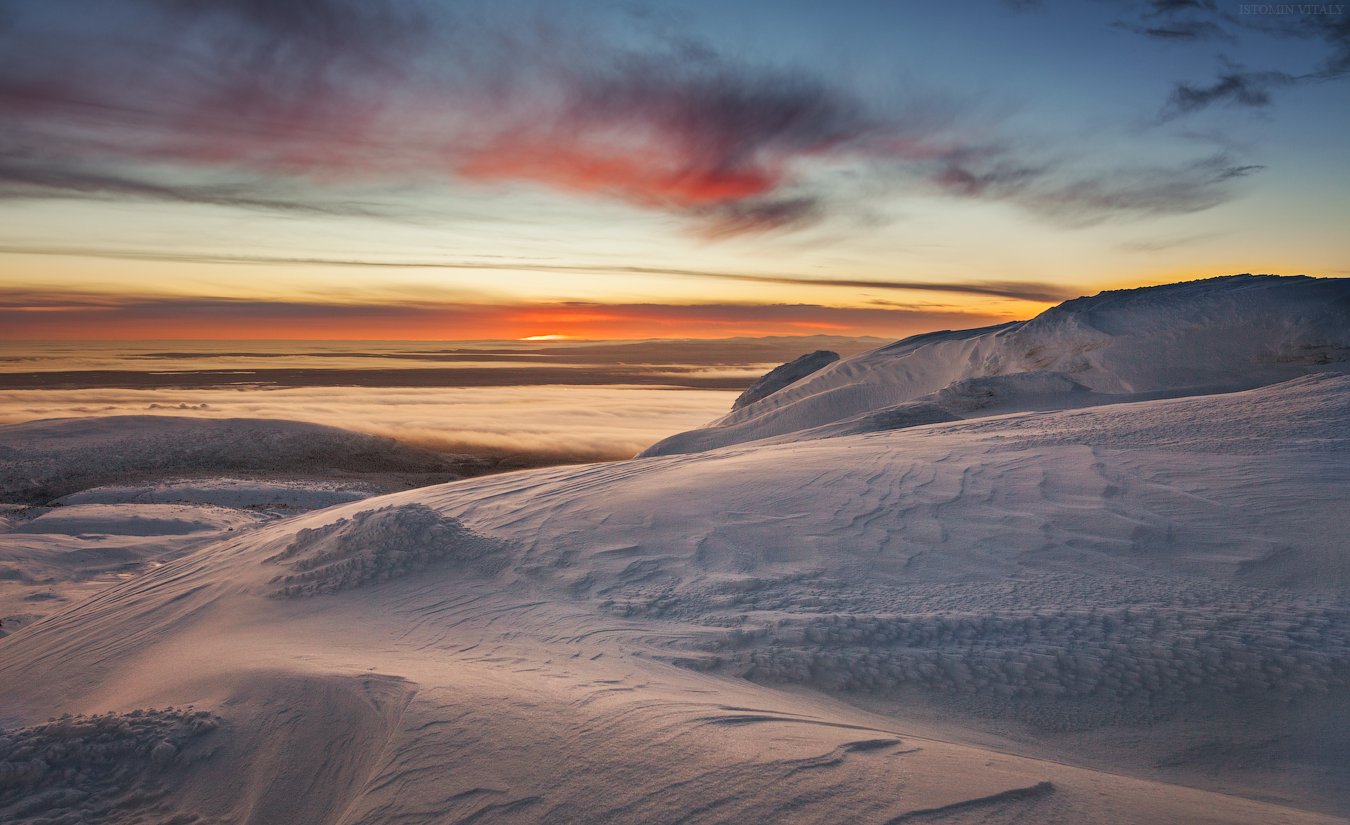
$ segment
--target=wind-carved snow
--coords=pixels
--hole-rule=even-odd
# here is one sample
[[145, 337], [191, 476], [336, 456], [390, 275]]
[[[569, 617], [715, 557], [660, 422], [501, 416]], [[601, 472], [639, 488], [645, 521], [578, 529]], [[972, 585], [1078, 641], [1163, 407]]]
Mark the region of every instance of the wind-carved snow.
[[320, 528], [302, 528], [284, 551], [268, 559], [269, 563], [285, 566], [290, 572], [273, 578], [274, 596], [295, 597], [334, 593], [413, 574], [438, 564], [452, 564], [467, 575], [488, 576], [500, 571], [509, 560], [501, 544], [465, 528], [462, 523], [417, 503], [363, 511]]
[[[1188, 707], [1210, 702], [1291, 702], [1346, 693], [1350, 686], [1350, 613], [1344, 606], [1272, 599], [1265, 593], [1177, 587], [1174, 583], [1151, 581], [1125, 583], [1135, 602], [1088, 608], [1094, 587], [1075, 592], [1074, 582], [1030, 576], [1020, 583], [1025, 600], [1003, 609], [976, 610], [989, 594], [983, 588], [967, 589], [968, 600], [955, 609], [916, 611], [925, 596], [953, 596], [953, 587], [898, 589], [889, 595], [893, 609], [879, 614], [853, 607], [858, 595], [800, 581], [763, 589], [737, 600], [745, 614], [798, 613], [757, 630], [735, 630], [703, 647], [714, 655], [704, 660], [683, 660], [687, 666], [718, 669], [770, 684], [804, 684], [835, 692], [900, 697], [915, 689], [980, 716], [1011, 716], [1050, 730], [1086, 730], [1106, 724], [1145, 724], [1167, 719]], [[800, 607], [808, 600], [816, 602], [815, 609]], [[1164, 593], [1173, 600], [1158, 603]]]
[[679, 454], [769, 438], [818, 438], [931, 423], [942, 420], [1027, 410], [1050, 410], [1130, 400], [1242, 390], [1284, 381], [1322, 370], [1344, 370], [1350, 363], [1350, 280], [1243, 275], [1155, 287], [1107, 292], [1063, 303], [1028, 321], [982, 329], [922, 334], [830, 365], [702, 428], [673, 436], [649, 448], [643, 455]]
[[204, 821], [164, 803], [172, 777], [210, 754], [202, 744], [217, 727], [220, 719], [209, 712], [185, 707], [83, 716], [64, 716], [36, 725], [0, 731], [0, 821], [17, 825], [79, 825], [102, 822], [137, 822], [190, 823]]

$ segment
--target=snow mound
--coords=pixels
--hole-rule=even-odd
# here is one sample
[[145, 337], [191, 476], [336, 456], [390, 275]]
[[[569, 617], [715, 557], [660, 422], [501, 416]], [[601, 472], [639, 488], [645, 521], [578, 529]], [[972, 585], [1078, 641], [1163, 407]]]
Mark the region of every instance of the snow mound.
[[[649, 448], [643, 456], [694, 452], [778, 436], [817, 437], [865, 431], [871, 414], [920, 401], [930, 406], [918, 423], [929, 423], [938, 408], [951, 418], [1240, 390], [1277, 383], [1314, 372], [1350, 369], [1350, 279], [1240, 275], [1171, 285], [1108, 292], [1063, 303], [1026, 322], [979, 329], [924, 334], [828, 365], [799, 381], [738, 409], [707, 427], [673, 436]], [[894, 423], [883, 418], [877, 424], [884, 429]]]
[[161, 804], [168, 791], [170, 773], [204, 756], [203, 742], [220, 721], [208, 712], [171, 708], [91, 716], [66, 716], [33, 726], [0, 731], [0, 822], [52, 825], [98, 822], [162, 822], [188, 823], [201, 820]]
[[325, 472], [443, 472], [451, 469], [447, 458], [389, 439], [306, 422], [262, 419], [212, 419], [149, 415], [40, 420], [0, 428], [0, 500], [42, 502], [114, 480], [125, 483], [129, 478], [189, 474], [243, 472], [282, 472], [297, 475]]
[[364, 511], [319, 528], [302, 528], [285, 550], [267, 561], [284, 566], [292, 572], [275, 577], [271, 583], [277, 586], [272, 595], [284, 597], [297, 597], [339, 592], [412, 574], [439, 564], [454, 564], [458, 571], [485, 577], [500, 571], [508, 561], [500, 543], [467, 529], [462, 523], [418, 503]]
[[743, 392], [733, 403], [732, 410], [737, 410], [756, 402], [802, 379], [839, 360], [838, 353], [825, 350], [819, 350], [799, 357], [775, 368], [763, 376]]

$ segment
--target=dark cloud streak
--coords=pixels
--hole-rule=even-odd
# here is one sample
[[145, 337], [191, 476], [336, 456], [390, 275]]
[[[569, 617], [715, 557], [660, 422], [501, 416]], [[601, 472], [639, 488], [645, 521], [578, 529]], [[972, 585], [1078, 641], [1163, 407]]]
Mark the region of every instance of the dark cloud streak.
[[1236, 44], [1240, 35], [1270, 36], [1306, 42], [1311, 53], [1319, 42], [1324, 51], [1310, 71], [1279, 68], [1248, 70], [1224, 57], [1213, 81], [1180, 81], [1175, 84], [1157, 118], [1165, 122], [1218, 105], [1253, 108], [1270, 107], [1276, 90], [1298, 84], [1338, 80], [1350, 74], [1350, 15], [1306, 11], [1301, 4], [1250, 4], [1278, 6], [1289, 10], [1276, 13], [1248, 13], [1234, 7], [1248, 4], [1221, 4], [1207, 0], [1153, 0], [1143, 3], [1132, 0], [1116, 0], [1132, 17], [1113, 25], [1158, 40], [1186, 44], [1222, 41]]
[[1057, 302], [1075, 296], [1071, 291], [1053, 284], [1015, 281], [950, 281], [838, 279], [791, 275], [775, 276], [673, 268], [605, 265], [572, 265], [518, 262], [507, 263], [463, 261], [403, 261], [333, 258], [161, 253], [148, 251], [87, 250], [65, 248], [0, 246], [0, 254], [69, 256], [156, 262], [273, 266], [328, 266], [394, 269], [432, 269], [537, 272], [572, 272], [649, 275], [797, 286], [806, 285], [855, 290], [892, 290], [955, 293], [1040, 302]]
[[1294, 83], [1297, 78], [1281, 72], [1256, 72], [1230, 71], [1221, 75], [1210, 85], [1195, 85], [1181, 82], [1175, 86], [1160, 116], [1165, 121], [1221, 103], [1230, 105], [1256, 108], [1270, 106], [1273, 92], [1276, 88]]
[[267, 195], [268, 189], [275, 188], [264, 182], [185, 183], [156, 181], [148, 177], [129, 177], [102, 171], [78, 168], [74, 165], [25, 163], [0, 156], [0, 200], [43, 198], [117, 199], [126, 198], [281, 212], [292, 212], [330, 215], [373, 216], [387, 213], [380, 205], [313, 197], [304, 198]]
[[951, 193], [990, 200], [1007, 200], [1068, 226], [1090, 226], [1109, 220], [1192, 213], [1216, 206], [1232, 197], [1233, 182], [1263, 169], [1260, 165], [1241, 164], [1226, 153], [1220, 153], [1175, 166], [1119, 168], [1076, 175], [1065, 172], [1048, 173], [1042, 168], [995, 165], [983, 168], [978, 165], [950, 164], [935, 181]]

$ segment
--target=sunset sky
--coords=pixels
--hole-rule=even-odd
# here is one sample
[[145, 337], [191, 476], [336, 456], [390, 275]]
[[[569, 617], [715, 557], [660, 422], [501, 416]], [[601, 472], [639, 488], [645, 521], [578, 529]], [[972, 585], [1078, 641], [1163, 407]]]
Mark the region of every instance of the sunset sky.
[[788, 0], [612, 2], [360, 2], [352, 0], [13, 0], [0, 9], [0, 338], [455, 339], [704, 337], [813, 334], [899, 336], [1025, 318], [1067, 297], [1114, 288], [1241, 272], [1350, 275], [1350, 17], [1343, 11], [1277, 13], [1282, 7], [1195, 0], [947, 3]]

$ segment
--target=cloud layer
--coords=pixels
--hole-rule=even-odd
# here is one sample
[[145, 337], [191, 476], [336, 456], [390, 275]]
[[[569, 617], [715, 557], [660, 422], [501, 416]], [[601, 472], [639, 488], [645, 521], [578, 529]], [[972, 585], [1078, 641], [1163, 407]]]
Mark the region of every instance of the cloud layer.
[[[1029, 141], [993, 136], [993, 125], [955, 101], [877, 100], [840, 87], [808, 71], [749, 64], [667, 31], [616, 28], [588, 18], [567, 22], [563, 14], [494, 15], [481, 9], [329, 0], [270, 3], [259, 0], [130, 0], [119, 4], [52, 0], [18, 6], [0, 27], [0, 197], [143, 198], [247, 208], [344, 214], [395, 211], [387, 193], [434, 185], [534, 185], [680, 216], [708, 236], [797, 227], [818, 220], [851, 194], [827, 173], [843, 163], [903, 190], [1014, 203], [1057, 222], [1076, 224], [1195, 211], [1231, 197], [1235, 174], [1196, 174], [1206, 159], [1159, 172], [1169, 183], [1140, 190], [1137, 168], [1053, 158]], [[1230, 92], [1200, 88], [1178, 105], [1195, 106]]]
[[437, 389], [313, 387], [255, 392], [224, 390], [46, 390], [0, 391], [0, 425], [44, 418], [161, 413], [216, 418], [253, 417], [301, 420], [388, 436], [441, 451], [514, 456], [520, 460], [606, 460], [628, 458], [667, 435], [704, 424], [727, 412], [738, 391], [605, 387], [506, 387]]

